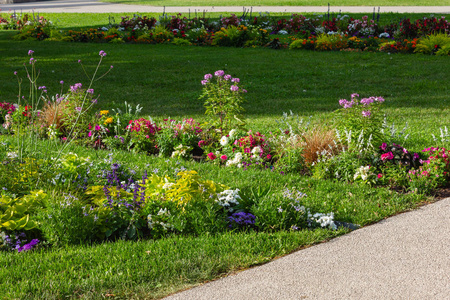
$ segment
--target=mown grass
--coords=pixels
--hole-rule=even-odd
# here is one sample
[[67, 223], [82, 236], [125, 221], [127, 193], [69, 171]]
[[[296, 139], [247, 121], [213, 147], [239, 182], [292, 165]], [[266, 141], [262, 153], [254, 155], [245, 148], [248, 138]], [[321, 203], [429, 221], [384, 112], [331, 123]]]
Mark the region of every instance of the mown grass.
[[[0, 32], [0, 101], [15, 101], [17, 93], [17, 82], [12, 73], [17, 70], [21, 78], [26, 76], [22, 65], [28, 63], [27, 51], [33, 48], [40, 72], [40, 85], [46, 85], [50, 94], [59, 93], [59, 80], [64, 80], [67, 85], [87, 81], [77, 61], [81, 59], [88, 70], [92, 71], [97, 61], [99, 50], [107, 51], [103, 71], [114, 65], [113, 72], [95, 84], [96, 92], [101, 94], [97, 109], [107, 109], [122, 106], [124, 101], [144, 106], [143, 113], [158, 118], [168, 117], [192, 117], [201, 120], [205, 111], [199, 99], [201, 89], [200, 81], [204, 74], [220, 69], [241, 78], [241, 82], [249, 92], [245, 107], [250, 129], [265, 131], [276, 131], [276, 121], [285, 112], [290, 110], [304, 117], [312, 116], [316, 122], [332, 119], [338, 100], [358, 91], [362, 96], [380, 95], [386, 98], [386, 112], [390, 120], [401, 126], [407, 121], [410, 125], [411, 138], [405, 146], [414, 151], [432, 145], [431, 133], [438, 133], [438, 128], [449, 124], [449, 89], [450, 62], [448, 58], [418, 55], [390, 55], [383, 53], [313, 52], [288, 50], [181, 47], [171, 45], [103, 44], [87, 44], [52, 42], [17, 42], [9, 39], [14, 32]], [[95, 299], [113, 294], [117, 298], [156, 298], [253, 265], [257, 265], [306, 245], [322, 241], [343, 233], [320, 230], [312, 231], [267, 233], [226, 233], [215, 236], [187, 237], [172, 237], [159, 241], [118, 242], [21, 253], [0, 253], [0, 299], [82, 297]], [[198, 171], [202, 176], [243, 190], [271, 184], [274, 192], [293, 186], [300, 188], [307, 194], [304, 205], [315, 211], [334, 212], [336, 220], [366, 225], [405, 210], [415, 207], [427, 198], [414, 194], [398, 194], [385, 188], [373, 189], [364, 185], [355, 184], [349, 185], [328, 181], [316, 180], [296, 174], [284, 175], [267, 171], [220, 168], [211, 164], [191, 162], [180, 162], [116, 151], [115, 158], [141, 170], [157, 168], [170, 171], [181, 165]], [[72, 146], [69, 151], [99, 159], [107, 155], [106, 151], [98, 151]], [[40, 147], [49, 147], [44, 141]]]
[[126, 4], [151, 5], [154, 6], [325, 6], [329, 4], [332, 6], [434, 6], [449, 5], [447, 0], [432, 1], [428, 0], [424, 1], [414, 0], [398, 0], [394, 1], [380, 0], [370, 0], [364, 1], [360, 0], [328, 1], [312, 0], [308, 1], [304, 0], [300, 1], [296, 0], [281, 0], [277, 1], [271, 0], [252, 0], [248, 1], [236, 0], [230, 0], [226, 1], [220, 0], [210, 0], [208, 1], [204, 0], [100, 0], [104, 2], [110, 2]]

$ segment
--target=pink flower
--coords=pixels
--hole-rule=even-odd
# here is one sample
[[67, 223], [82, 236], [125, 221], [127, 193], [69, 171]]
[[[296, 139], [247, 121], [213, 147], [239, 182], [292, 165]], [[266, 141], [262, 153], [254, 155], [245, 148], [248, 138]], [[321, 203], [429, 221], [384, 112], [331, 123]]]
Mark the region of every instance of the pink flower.
[[239, 90], [239, 87], [235, 85], [232, 85], [230, 88], [231, 91], [235, 92]]
[[417, 160], [418, 158], [419, 160], [419, 155], [416, 153], [414, 153], [413, 156], [413, 161]]
[[88, 137], [91, 137], [92, 135], [92, 131], [90, 131], [89, 130]]
[[31, 55], [35, 52], [33, 50], [29, 50], [28, 53], [28, 55]]
[[224, 161], [227, 160], [228, 157], [225, 155], [223, 155], [219, 158]]
[[105, 51], [101, 50], [99, 53], [100, 56], [103, 57], [107, 55]]
[[198, 147], [202, 148], [203, 146], [207, 144], [206, 141], [202, 140], [201, 139], [198, 143]]
[[207, 155], [210, 160], [215, 160], [217, 158], [215, 154], [211, 152]]
[[65, 142], [67, 139], [67, 137], [63, 137], [62, 140], [63, 141]]
[[395, 157], [394, 156], [392, 152], [389, 152], [381, 155], [381, 160], [383, 161], [387, 160], [391, 160]]
[[102, 128], [98, 125], [96, 125], [95, 128], [96, 131], [100, 131], [101, 129]]
[[201, 83], [202, 85], [206, 85], [208, 82], [208, 80], [202, 80]]
[[370, 111], [362, 111], [362, 116], [365, 117], [370, 117], [371, 113]]
[[273, 157], [269, 154], [266, 156], [267, 160], [269, 160]]
[[245, 148], [244, 151], [246, 153], [250, 153], [251, 151], [251, 149], [249, 148]]
[[213, 74], [217, 77], [221, 77], [226, 73], [222, 70], [219, 70], [217, 71]]
[[380, 173], [377, 175], [378, 179], [380, 179], [384, 176]]
[[238, 78], [233, 78], [232, 77], [231, 82], [239, 83], [240, 81], [240, 79]]
[[386, 143], [382, 143], [382, 144], [379, 148], [384, 151], [387, 149], [387, 144]]
[[211, 74], [205, 74], [204, 77], [205, 80], [208, 80], [212, 78], [214, 76]]

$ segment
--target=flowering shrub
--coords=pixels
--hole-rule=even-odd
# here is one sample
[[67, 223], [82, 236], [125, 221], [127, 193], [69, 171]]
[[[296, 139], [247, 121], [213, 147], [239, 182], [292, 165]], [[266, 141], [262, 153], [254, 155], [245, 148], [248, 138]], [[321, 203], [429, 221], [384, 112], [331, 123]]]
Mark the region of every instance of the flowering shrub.
[[351, 95], [351, 101], [344, 99], [339, 100], [339, 104], [342, 108], [338, 112], [341, 117], [339, 125], [338, 124], [340, 130], [348, 132], [347, 144], [350, 149], [356, 146], [354, 143], [358, 140], [358, 144], [365, 144], [367, 145], [380, 144], [382, 140], [381, 127], [382, 122], [379, 112], [380, 105], [385, 101], [383, 97], [373, 97], [358, 99], [359, 95], [355, 93]]
[[129, 124], [126, 128], [130, 134], [130, 141], [129, 146], [133, 151], [140, 152], [155, 153], [157, 152], [156, 137], [157, 133], [162, 129], [158, 127], [152, 121], [142, 118], [140, 118], [136, 120], [130, 120]]
[[210, 126], [217, 128], [222, 133], [231, 129], [237, 125], [242, 125], [242, 113], [243, 109], [241, 105], [244, 101], [241, 95], [247, 91], [239, 87], [240, 79], [227, 74], [222, 70], [218, 70], [213, 74], [205, 74], [204, 78], [201, 82], [204, 87], [200, 99], [205, 99], [204, 105], [206, 109], [205, 114], [211, 117]]

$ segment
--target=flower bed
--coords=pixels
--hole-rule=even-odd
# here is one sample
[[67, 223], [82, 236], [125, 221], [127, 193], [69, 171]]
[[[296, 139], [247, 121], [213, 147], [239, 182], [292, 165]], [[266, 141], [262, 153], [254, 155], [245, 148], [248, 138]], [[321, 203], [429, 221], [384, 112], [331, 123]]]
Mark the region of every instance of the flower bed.
[[[333, 125], [337, 130], [300, 121], [295, 124], [293, 116], [285, 114], [280, 122], [280, 129], [267, 133], [254, 132], [246, 126], [241, 105], [245, 100], [244, 82], [219, 70], [200, 79], [207, 118], [203, 124], [192, 119], [155, 121], [141, 116], [139, 106], [134, 109], [126, 103], [124, 111], [118, 109], [96, 110], [95, 91], [90, 87], [96, 76], [91, 77], [91, 84], [85, 88], [79, 83], [74, 84], [63, 94], [48, 96], [45, 86], [38, 86], [34, 77], [36, 66], [34, 51], [30, 50], [28, 63], [32, 93], [30, 99], [20, 98], [21, 103], [0, 103], [1, 130], [8, 143], [3, 143], [0, 153], [2, 186], [0, 208], [2, 239], [5, 249], [28, 250], [45, 240], [48, 244], [59, 245], [118, 239], [160, 238], [170, 234], [196, 234], [220, 232], [228, 230], [296, 230], [318, 227], [336, 229], [333, 211], [318, 212], [304, 205], [304, 191], [291, 186], [281, 191], [271, 191], [270, 187], [241, 193], [239, 186], [230, 187], [204, 178], [198, 172], [179, 167], [164, 172], [154, 169], [138, 174], [127, 166], [112, 159], [96, 160], [65, 151], [71, 142], [99, 149], [123, 150], [188, 160], [194, 158], [232, 170], [238, 168], [244, 170], [258, 169], [283, 175], [289, 173], [301, 173], [317, 179], [330, 179], [349, 183], [373, 186], [385, 186], [414, 193], [428, 193], [448, 183], [450, 167], [449, 150], [443, 147], [448, 141], [448, 129], [442, 129], [440, 144], [418, 153], [411, 152], [398, 144], [405, 137], [389, 135], [382, 116], [385, 99], [381, 96], [362, 98], [357, 94], [352, 94], [350, 100], [342, 99], [338, 101], [341, 108], [334, 113], [341, 117]], [[41, 155], [26, 146], [29, 142], [37, 144], [39, 139], [52, 141], [58, 151], [52, 156]], [[107, 53], [100, 51], [99, 68]]]
[[439, 18], [433, 17], [414, 20], [404, 19], [399, 22], [391, 23], [382, 25], [378, 24], [379, 16], [373, 16], [371, 20], [366, 16], [359, 19], [352, 18], [347, 15], [326, 19], [315, 17], [308, 18], [304, 16], [295, 14], [288, 18], [279, 18], [262, 15], [255, 17], [244, 15], [240, 17], [233, 15], [216, 20], [205, 18], [197, 18], [189, 19], [179, 14], [171, 17], [163, 16], [159, 19], [144, 17], [123, 17], [120, 23], [101, 28], [95, 28], [79, 31], [70, 30], [65, 32], [58, 31], [50, 21], [40, 18], [31, 21], [27, 14], [22, 18], [13, 17], [10, 21], [2, 19], [0, 24], [4, 28], [13, 28], [21, 30], [15, 39], [33, 39], [42, 40], [47, 39], [78, 42], [141, 43], [171, 43], [177, 45], [204, 45], [238, 47], [255, 47], [259, 46], [277, 49], [282, 48], [315, 50], [320, 51], [340, 50], [349, 51], [379, 51], [393, 53], [421, 53], [441, 55], [450, 55], [450, 23], [443, 17]]

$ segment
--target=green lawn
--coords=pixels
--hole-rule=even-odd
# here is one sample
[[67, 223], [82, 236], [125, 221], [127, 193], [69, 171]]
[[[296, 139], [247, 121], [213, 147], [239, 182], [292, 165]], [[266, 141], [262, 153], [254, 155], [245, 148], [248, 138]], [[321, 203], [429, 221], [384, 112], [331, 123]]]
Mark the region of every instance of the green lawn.
[[370, 0], [366, 1], [358, 0], [331, 1], [311, 0], [312, 1], [282, 0], [277, 1], [271, 0], [249, 0], [251, 1], [233, 0], [226, 1], [220, 0], [208, 0], [210, 1], [202, 0], [101, 0], [104, 2], [112, 2], [126, 4], [133, 4], [159, 6], [247, 6], [245, 7], [254, 6], [325, 6], [329, 4], [332, 6], [444, 6], [450, 4], [448, 0], [440, 0], [436, 1], [402, 0], [391, 1], [383, 0]]

